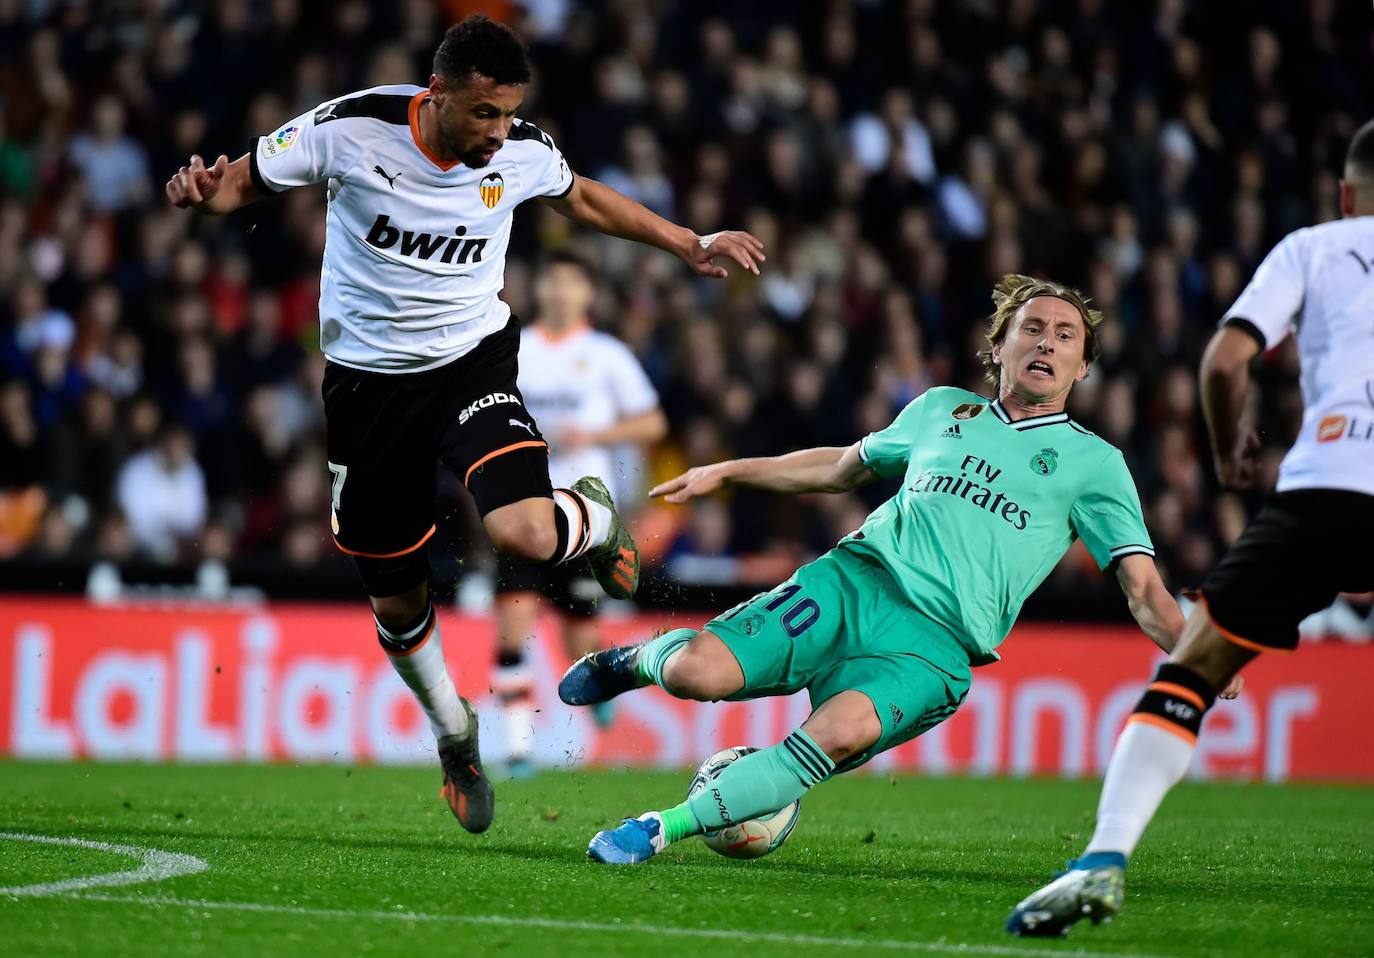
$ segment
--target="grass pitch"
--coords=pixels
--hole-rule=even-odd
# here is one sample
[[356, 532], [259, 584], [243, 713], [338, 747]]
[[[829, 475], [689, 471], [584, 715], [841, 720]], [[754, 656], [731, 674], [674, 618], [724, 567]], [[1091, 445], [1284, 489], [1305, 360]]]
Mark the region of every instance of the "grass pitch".
[[[1011, 906], [1080, 848], [1090, 830], [1098, 786], [1091, 782], [842, 777], [805, 798], [800, 823], [785, 848], [748, 864], [727, 860], [689, 840], [644, 866], [620, 870], [592, 864], [583, 853], [590, 834], [623, 816], [677, 800], [689, 774], [562, 772], [498, 786], [498, 821], [483, 837], [462, 833], [438, 797], [438, 770], [319, 767], [203, 767], [0, 763], [0, 831], [151, 849], [201, 858], [206, 870], [155, 881], [0, 898], [0, 952], [13, 955], [559, 955], [787, 955], [950, 954], [1010, 956], [1067, 953], [1165, 956], [1374, 954], [1374, 790], [1350, 787], [1184, 786], [1174, 792], [1131, 866], [1126, 910], [1107, 927], [1079, 926], [1067, 941], [1013, 940], [1000, 929]], [[138, 869], [127, 851], [0, 839], [0, 889]]]

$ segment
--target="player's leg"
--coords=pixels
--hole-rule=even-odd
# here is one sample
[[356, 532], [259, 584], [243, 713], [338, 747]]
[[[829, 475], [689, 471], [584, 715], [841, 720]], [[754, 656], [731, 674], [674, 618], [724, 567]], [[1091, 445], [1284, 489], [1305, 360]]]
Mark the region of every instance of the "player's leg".
[[[565, 650], [570, 660], [575, 661], [600, 649], [602, 642], [601, 630], [597, 617], [597, 603], [581, 594], [578, 589], [579, 581], [576, 576], [569, 574], [562, 578], [561, 586], [551, 600], [562, 614], [562, 637]], [[608, 701], [592, 704], [592, 713], [598, 728], [607, 728], [611, 725], [615, 712], [614, 702]], [[591, 585], [588, 579], [585, 584]]]
[[[884, 600], [865, 577], [854, 578], [842, 567], [798, 570], [795, 592], [782, 586], [709, 625], [723, 636], [705, 632], [666, 657], [659, 685], [722, 682], [719, 686], [704, 685], [692, 691], [721, 694], [713, 697], [752, 698], [759, 694], [781, 694], [805, 684], [817, 706], [805, 722], [781, 742], [736, 760], [703, 791], [671, 809], [649, 813], [594, 838], [588, 854], [599, 861], [637, 864], [673, 842], [784, 808], [839, 768], [845, 771], [945, 720], [965, 698], [970, 678], [967, 653], [950, 637], [933, 631], [904, 605]], [[728, 670], [719, 670], [718, 645], [734, 659], [741, 688], [731, 693]], [[904, 647], [920, 646], [924, 655], [886, 652], [885, 638], [899, 635]], [[814, 642], [805, 640], [812, 627], [818, 629]]]
[[[1374, 534], [1374, 498], [1323, 490], [1278, 494], [1267, 504], [1204, 582], [1202, 603], [1191, 614], [1180, 642], [1144, 694], [1114, 747], [1099, 804], [1097, 828], [1085, 851], [1060, 878], [1021, 901], [1007, 922], [1009, 932], [1026, 935], [1060, 935], [1079, 919], [1109, 920], [1122, 905], [1126, 862], [1166, 794], [1182, 779], [1193, 756], [1203, 717], [1219, 692], [1260, 650], [1292, 651], [1298, 644], [1298, 622], [1330, 604], [1339, 590], [1374, 585], [1374, 561], [1365, 548], [1350, 546]], [[1344, 540], [1333, 539], [1327, 531], [1339, 525], [1351, 534]]]
[[1112, 920], [1124, 901], [1124, 879], [1128, 858], [1167, 793], [1184, 777], [1195, 750], [1203, 717], [1220, 691], [1257, 652], [1228, 640], [1200, 605], [1190, 616], [1183, 637], [1168, 661], [1162, 664], [1118, 737], [1106, 774], [1098, 808], [1096, 829], [1084, 853], [1069, 863], [1065, 873], [1020, 902], [1007, 921], [1007, 931], [1024, 936], [1061, 936], [1080, 919], [1088, 918], [1095, 924]]
[[502, 556], [498, 558], [496, 582], [495, 615], [498, 636], [497, 663], [491, 684], [501, 710], [502, 726], [506, 734], [507, 758], [512, 774], [519, 775], [529, 766], [533, 751], [535, 714], [533, 695], [533, 678], [525, 662], [525, 645], [532, 634], [543, 599], [533, 578], [534, 568], [518, 565]]
[[466, 375], [459, 388], [449, 389], [436, 430], [439, 457], [473, 495], [486, 530], [498, 550], [519, 562], [553, 567], [586, 556], [600, 585], [614, 598], [629, 598], [638, 586], [638, 549], [617, 515], [610, 496], [601, 480], [585, 476], [568, 489], [553, 489], [548, 473], [547, 445], [516, 384], [518, 373], [519, 324], [513, 316], [505, 328], [483, 340], [462, 362]]
[[430, 515], [434, 496], [434, 452], [429, 433], [434, 411], [427, 404], [426, 383], [412, 377], [367, 373], [329, 364], [324, 384], [328, 465], [333, 478], [331, 523], [339, 549], [353, 556], [372, 604], [375, 635], [393, 668], [411, 690], [432, 725], [444, 774], [443, 794], [462, 826], [477, 833], [489, 826], [495, 805], [491, 786], [481, 771], [475, 713], [459, 695], [445, 663], [438, 621], [428, 596], [428, 541], [434, 530]]

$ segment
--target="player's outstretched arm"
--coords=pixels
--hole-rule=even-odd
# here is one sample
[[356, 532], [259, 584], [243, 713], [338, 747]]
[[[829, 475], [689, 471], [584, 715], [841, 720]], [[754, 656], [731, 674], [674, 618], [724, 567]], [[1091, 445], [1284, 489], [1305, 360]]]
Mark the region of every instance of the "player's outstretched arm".
[[669, 503], [683, 503], [694, 497], [712, 493], [728, 485], [735, 484], [784, 493], [824, 492], [835, 493], [848, 491], [873, 481], [877, 476], [860, 460], [857, 443], [848, 447], [820, 447], [803, 450], [776, 457], [737, 459], [694, 468], [650, 490], [650, 496], [664, 498]]
[[658, 247], [683, 259], [698, 275], [721, 279], [729, 275], [727, 269], [714, 263], [717, 257], [727, 257], [758, 276], [759, 264], [766, 260], [762, 243], [748, 232], [724, 231], [706, 236], [700, 236], [657, 215], [642, 205], [598, 181], [578, 176], [567, 196], [557, 198], [545, 197], [543, 202], [583, 226], [607, 234]]
[[1214, 335], [1205, 352], [1200, 369], [1200, 392], [1211, 441], [1218, 480], [1224, 488], [1247, 489], [1253, 484], [1255, 476], [1255, 457], [1261, 445], [1254, 430], [1243, 423], [1245, 402], [1250, 380], [1248, 364], [1261, 349], [1254, 337], [1236, 326], [1224, 326]]
[[250, 159], [246, 154], [231, 163], [225, 155], [221, 155], [212, 167], [207, 167], [200, 155], [193, 155], [188, 166], [181, 167], [166, 184], [165, 191], [169, 200], [178, 208], [191, 208], [206, 215], [226, 215], [258, 199], [261, 195], [251, 182]]
[[[1179, 605], [1162, 582], [1152, 557], [1142, 554], [1132, 554], [1124, 557], [1116, 563], [1116, 577], [1127, 598], [1131, 613], [1144, 632], [1166, 653], [1171, 652], [1182, 636], [1185, 620]], [[1220, 694], [1220, 698], [1233, 699], [1238, 695], [1243, 684], [1238, 674]]]

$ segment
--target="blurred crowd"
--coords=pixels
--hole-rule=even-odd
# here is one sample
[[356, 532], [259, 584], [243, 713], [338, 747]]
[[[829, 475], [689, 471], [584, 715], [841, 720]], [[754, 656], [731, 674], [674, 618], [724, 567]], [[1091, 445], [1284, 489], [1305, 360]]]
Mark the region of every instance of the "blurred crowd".
[[[855, 441], [936, 382], [988, 391], [976, 358], [996, 276], [1018, 270], [1081, 286], [1105, 313], [1101, 360], [1072, 396], [1071, 414], [1123, 450], [1138, 482], [1167, 582], [1194, 586], [1256, 504], [1216, 489], [1195, 387], [1198, 360], [1212, 329], [1271, 245], [1292, 228], [1337, 217], [1337, 181], [1347, 138], [1374, 108], [1374, 60], [1366, 8], [1333, 0], [1109, 3], [1104, 0], [761, 0], [749, 4], [672, 0], [369, 3], [364, 0], [126, 0], [101, 4], [0, 0], [0, 555], [31, 561], [60, 557], [174, 560], [259, 557], [303, 570], [336, 561], [328, 536], [316, 313], [325, 189], [298, 189], [219, 221], [169, 208], [161, 184], [192, 153], [241, 155], [249, 139], [338, 94], [383, 83], [427, 82], [432, 52], [446, 25], [471, 11], [506, 19], [528, 40], [536, 75], [521, 113], [553, 135], [572, 166], [701, 233], [746, 227], [768, 245], [764, 276], [698, 281], [667, 254], [584, 234], [536, 203], [517, 214], [504, 298], [530, 319], [530, 282], [544, 252], [571, 245], [594, 258], [602, 276], [596, 320], [631, 345], [658, 388], [673, 428], [670, 441], [623, 465], [633, 487], [695, 463]], [[645, 510], [639, 519], [650, 552], [686, 576], [765, 578], [828, 547], [892, 489], [876, 485], [859, 495], [791, 500], [737, 492], [678, 513]], [[1267, 356], [1260, 374], [1268, 481], [1302, 414], [1292, 349]], [[486, 550], [453, 483], [445, 486], [437, 551], [479, 563]], [[1115, 589], [1079, 550], [1054, 575], [1074, 588]]]

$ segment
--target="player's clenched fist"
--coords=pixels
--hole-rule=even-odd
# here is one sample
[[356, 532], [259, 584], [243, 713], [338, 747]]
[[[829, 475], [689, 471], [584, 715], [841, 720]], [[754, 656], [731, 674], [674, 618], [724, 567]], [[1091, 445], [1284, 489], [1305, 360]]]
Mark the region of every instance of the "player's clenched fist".
[[201, 156], [193, 155], [190, 160], [190, 165], [181, 167], [167, 183], [165, 188], [168, 198], [179, 208], [195, 207], [208, 202], [218, 193], [229, 164], [227, 155], [220, 155], [213, 167], [207, 168]]

